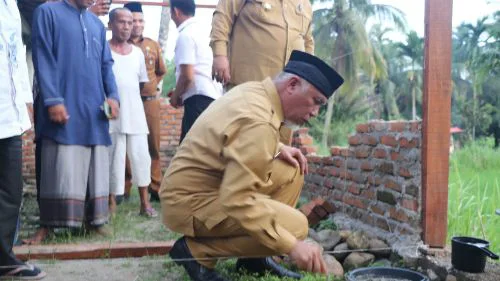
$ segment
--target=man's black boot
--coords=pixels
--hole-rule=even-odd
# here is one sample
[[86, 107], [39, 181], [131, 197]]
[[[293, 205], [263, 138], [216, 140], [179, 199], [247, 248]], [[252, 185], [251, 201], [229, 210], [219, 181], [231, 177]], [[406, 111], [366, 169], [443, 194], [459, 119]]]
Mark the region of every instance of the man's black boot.
[[239, 270], [243, 269], [250, 273], [256, 273], [262, 275], [268, 272], [274, 275], [281, 277], [287, 277], [297, 279], [301, 279], [302, 275], [299, 274], [283, 267], [273, 260], [272, 257], [267, 257], [263, 258], [239, 258], [236, 264], [236, 269]]
[[222, 277], [214, 270], [206, 267], [198, 263], [193, 257], [187, 245], [184, 236], [175, 242], [172, 248], [169, 253], [170, 256], [178, 265], [182, 265], [186, 271], [193, 281], [229, 281]]

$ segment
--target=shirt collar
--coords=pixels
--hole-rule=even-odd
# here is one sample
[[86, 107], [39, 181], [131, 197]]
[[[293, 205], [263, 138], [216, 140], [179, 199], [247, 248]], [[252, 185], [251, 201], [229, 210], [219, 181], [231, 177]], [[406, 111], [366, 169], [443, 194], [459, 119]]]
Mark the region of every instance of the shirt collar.
[[269, 77], [262, 81], [262, 83], [267, 94], [269, 98], [270, 98], [272, 107], [276, 116], [279, 120], [280, 122], [284, 122], [284, 112], [283, 112], [281, 100], [277, 91], [276, 87], [273, 82], [271, 78], [270, 79]]
[[178, 31], [181, 32], [183, 29], [196, 21], [194, 17], [191, 17], [186, 20], [178, 27]]

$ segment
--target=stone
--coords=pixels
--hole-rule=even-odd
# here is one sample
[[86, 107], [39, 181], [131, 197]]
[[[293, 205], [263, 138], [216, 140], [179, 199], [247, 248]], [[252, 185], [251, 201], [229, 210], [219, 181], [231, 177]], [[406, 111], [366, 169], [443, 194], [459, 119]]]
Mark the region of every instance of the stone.
[[341, 278], [344, 274], [344, 270], [341, 263], [335, 259], [336, 258], [330, 255], [326, 254], [322, 256], [324, 260], [325, 261], [327, 273], [329, 276], [333, 275], [335, 277]]
[[428, 269], [426, 272], [427, 276], [428, 276], [430, 281], [439, 281], [440, 279], [438, 275], [431, 269]]
[[350, 252], [348, 246], [346, 242], [339, 244], [333, 249], [333, 255], [337, 260], [342, 261], [343, 261]]
[[457, 280], [456, 276], [450, 274], [449, 273], [446, 277], [445, 281], [457, 281]]
[[379, 239], [372, 239], [370, 240], [369, 241], [369, 252], [377, 256], [378, 257], [386, 257], [390, 256], [391, 252], [391, 248], [383, 241]]
[[322, 246], [324, 250], [328, 251], [332, 249], [340, 242], [341, 238], [339, 232], [334, 230], [329, 229], [325, 229], [317, 233], [319, 239], [317, 242]]
[[355, 253], [350, 253], [346, 258], [343, 263], [344, 270], [350, 270], [355, 268], [367, 266], [372, 263], [375, 259], [375, 257], [373, 254], [365, 253], [353, 252]]
[[349, 249], [368, 249], [369, 245], [369, 240], [366, 236], [362, 231], [357, 231], [350, 235], [349, 237], [346, 242], [347, 242]]
[[339, 233], [341, 237], [341, 241], [344, 242], [346, 241], [348, 237], [352, 234], [352, 231], [348, 230], [341, 230]]
[[317, 233], [313, 228], [309, 228], [308, 237], [315, 241], [319, 241], [319, 238]]

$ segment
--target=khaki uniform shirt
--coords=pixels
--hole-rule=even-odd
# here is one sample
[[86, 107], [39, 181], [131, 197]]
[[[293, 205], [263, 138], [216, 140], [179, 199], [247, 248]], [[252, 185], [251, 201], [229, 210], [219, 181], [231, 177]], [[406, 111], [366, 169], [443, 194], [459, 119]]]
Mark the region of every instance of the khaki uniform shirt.
[[261, 82], [249, 82], [236, 88], [213, 103], [202, 114], [189, 132], [179, 148], [166, 172], [160, 191], [164, 222], [171, 230], [195, 237], [193, 226], [194, 218], [202, 221], [209, 230], [228, 217], [236, 220], [246, 232], [268, 248], [285, 253], [290, 252], [297, 239], [275, 220], [275, 211], [267, 205], [264, 199], [270, 197], [265, 193], [273, 188], [270, 180], [273, 158], [282, 146], [279, 142], [279, 129], [284, 118], [281, 103], [272, 80], [268, 78]]
[[144, 54], [149, 82], [146, 83], [141, 91], [141, 96], [156, 96], [158, 91], [158, 84], [162, 81], [163, 77], [166, 73], [165, 63], [162, 57], [162, 52], [159, 44], [155, 41], [146, 37], [142, 37], [135, 42], [131, 40], [129, 42], [140, 48]]
[[230, 84], [237, 85], [249, 81], [260, 81], [267, 77], [272, 77], [278, 74], [284, 67], [293, 49], [314, 53], [314, 43], [312, 35], [312, 8], [309, 0], [220, 0], [213, 16], [211, 36], [211, 45], [214, 55], [223, 55], [229, 57], [231, 79]]

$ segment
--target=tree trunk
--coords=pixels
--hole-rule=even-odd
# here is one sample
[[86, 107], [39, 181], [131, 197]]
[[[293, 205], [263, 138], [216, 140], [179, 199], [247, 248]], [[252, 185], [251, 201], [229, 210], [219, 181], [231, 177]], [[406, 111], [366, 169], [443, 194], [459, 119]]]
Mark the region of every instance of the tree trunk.
[[412, 85], [412, 120], [416, 120], [417, 119], [416, 116], [416, 92], [415, 85]]
[[326, 114], [325, 115], [324, 125], [321, 143], [324, 148], [328, 148], [328, 142], [329, 130], [331, 125], [331, 121], [333, 113], [334, 98], [332, 96], [328, 101]]
[[[169, 6], [162, 6], [160, 25], [159, 31], [158, 42], [162, 50], [162, 56], [165, 61], [167, 57], [167, 45], [169, 29], [170, 19], [171, 19], [170, 8]], [[161, 90], [163, 87], [163, 81], [161, 81], [159, 86]], [[164, 3], [169, 3], [169, 0], [163, 0]]]

